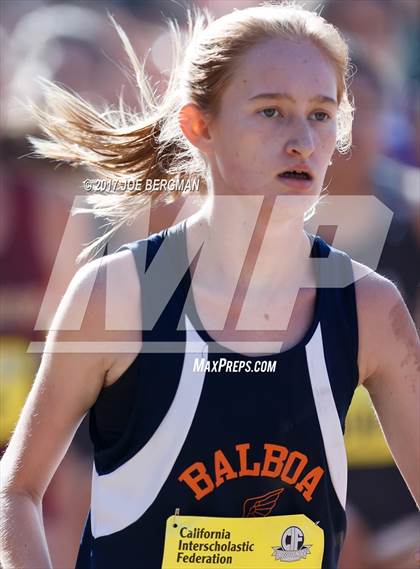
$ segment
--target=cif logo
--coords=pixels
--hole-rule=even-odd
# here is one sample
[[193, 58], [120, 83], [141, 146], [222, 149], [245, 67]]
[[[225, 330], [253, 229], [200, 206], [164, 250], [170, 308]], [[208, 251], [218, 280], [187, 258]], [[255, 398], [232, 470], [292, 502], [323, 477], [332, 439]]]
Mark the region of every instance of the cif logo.
[[302, 548], [304, 544], [304, 533], [298, 526], [292, 526], [287, 528], [283, 534], [281, 540], [282, 549], [285, 551], [296, 551]]
[[277, 560], [285, 562], [293, 562], [305, 559], [310, 552], [311, 545], [304, 545], [304, 533], [298, 526], [289, 526], [283, 533], [280, 540], [281, 544], [281, 547], [272, 546], [273, 551], [272, 555]]

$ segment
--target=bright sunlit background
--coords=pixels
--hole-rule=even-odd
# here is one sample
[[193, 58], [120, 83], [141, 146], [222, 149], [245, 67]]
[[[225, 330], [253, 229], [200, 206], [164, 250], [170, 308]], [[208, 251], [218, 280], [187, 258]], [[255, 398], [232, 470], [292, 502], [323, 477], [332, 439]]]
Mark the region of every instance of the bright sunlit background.
[[[163, 92], [172, 57], [164, 18], [176, 18], [182, 27], [186, 21], [186, 8], [192, 5], [206, 7], [217, 17], [234, 9], [259, 4], [250, 0], [147, 0], [95, 1], [1, 0], [0, 9], [1, 193], [0, 197], [1, 351], [1, 444], [4, 449], [37, 369], [40, 354], [27, 353], [28, 342], [45, 339], [45, 330], [33, 330], [67, 225], [75, 197], [84, 194], [81, 183], [90, 173], [27, 157], [31, 149], [25, 137], [39, 133], [22, 105], [27, 99], [43, 105], [38, 76], [59, 82], [96, 105], [117, 104], [121, 92], [128, 107], [138, 108], [134, 82], [128, 79], [128, 61], [117, 33], [107, 15], [108, 11], [125, 30], [140, 58], [147, 56], [146, 69], [158, 93]], [[329, 195], [375, 195], [395, 213], [378, 269], [398, 284], [414, 319], [420, 321], [418, 277], [420, 228], [419, 135], [419, 3], [414, 0], [333, 0], [304, 3], [306, 7], [321, 10], [324, 17], [339, 27], [350, 44], [353, 59], [358, 71], [351, 86], [356, 106], [352, 154], [335, 158], [327, 178]], [[407, 568], [420, 566], [419, 524], [415, 506], [393, 462], [372, 412], [367, 392], [361, 388], [356, 394], [347, 424], [347, 443], [350, 463], [348, 536], [340, 568]], [[91, 457], [85, 421], [44, 497], [44, 513], [47, 536], [55, 565], [59, 569], [73, 567], [89, 501]], [[56, 306], [79, 265], [74, 262], [82, 246], [101, 232], [100, 224], [89, 215], [73, 217], [67, 238], [62, 242], [60, 270], [55, 275], [51, 306]], [[346, 249], [356, 255], [372, 237], [374, 222], [367, 216], [351, 220], [353, 227]], [[149, 231], [156, 231], [173, 223], [182, 201], [154, 212]], [[328, 241], [334, 238], [335, 226], [318, 226], [315, 216], [311, 226]], [[139, 239], [135, 224], [121, 231], [119, 241], [124, 242]]]

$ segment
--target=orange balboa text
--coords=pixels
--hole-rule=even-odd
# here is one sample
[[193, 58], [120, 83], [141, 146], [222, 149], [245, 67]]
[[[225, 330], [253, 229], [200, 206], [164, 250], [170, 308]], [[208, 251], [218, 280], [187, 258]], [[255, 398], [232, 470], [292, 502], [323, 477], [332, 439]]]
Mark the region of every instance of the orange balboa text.
[[184, 470], [178, 478], [179, 482], [184, 482], [194, 492], [196, 500], [200, 500], [205, 496], [212, 492], [226, 481], [247, 476], [258, 477], [278, 478], [283, 482], [294, 487], [308, 502], [312, 500], [312, 496], [325, 471], [319, 466], [307, 468], [309, 460], [306, 455], [296, 450], [291, 451], [283, 446], [268, 443], [264, 444], [264, 454], [262, 462], [254, 462], [251, 466], [248, 462], [248, 451], [250, 447], [249, 442], [235, 445], [236, 455], [235, 465], [232, 465], [222, 450], [215, 450], [214, 455], [214, 478], [203, 462], [196, 462]]

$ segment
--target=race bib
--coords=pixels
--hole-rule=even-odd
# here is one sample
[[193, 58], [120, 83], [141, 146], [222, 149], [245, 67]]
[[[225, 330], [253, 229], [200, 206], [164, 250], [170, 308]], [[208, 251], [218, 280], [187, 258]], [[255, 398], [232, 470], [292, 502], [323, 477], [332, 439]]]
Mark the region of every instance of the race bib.
[[254, 518], [226, 518], [174, 515], [167, 518], [164, 553], [162, 569], [190, 569], [208, 567], [230, 567], [235, 569], [276, 568], [280, 567], [321, 569], [324, 549], [324, 531], [304, 514]]

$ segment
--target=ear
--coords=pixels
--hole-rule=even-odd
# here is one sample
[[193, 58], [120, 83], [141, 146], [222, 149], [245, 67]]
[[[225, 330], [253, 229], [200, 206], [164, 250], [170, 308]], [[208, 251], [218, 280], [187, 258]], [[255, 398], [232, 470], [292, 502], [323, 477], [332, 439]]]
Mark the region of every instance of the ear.
[[208, 128], [208, 124], [209, 120], [207, 115], [194, 103], [188, 103], [182, 107], [179, 113], [179, 121], [180, 127], [184, 135], [190, 143], [204, 153], [209, 153], [211, 139]]

